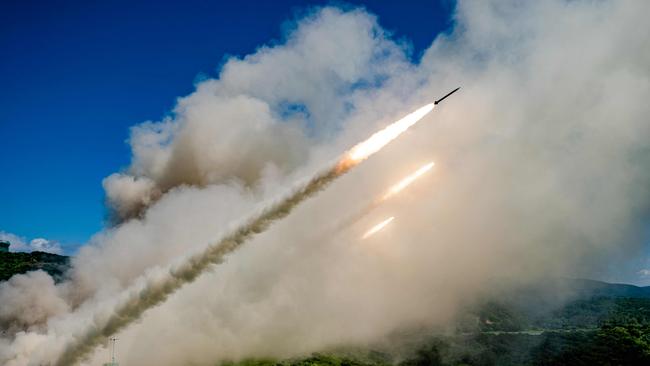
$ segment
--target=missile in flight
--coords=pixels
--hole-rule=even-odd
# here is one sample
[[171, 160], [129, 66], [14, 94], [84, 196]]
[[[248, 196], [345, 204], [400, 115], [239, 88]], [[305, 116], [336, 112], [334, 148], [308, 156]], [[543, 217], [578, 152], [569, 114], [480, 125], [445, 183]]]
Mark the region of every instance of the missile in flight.
[[454, 93], [461, 88], [459, 87], [458, 87], [444, 96], [438, 100], [435, 101], [434, 104], [435, 105], [439, 104], [442, 101], [446, 98], [450, 96], [450, 95]]

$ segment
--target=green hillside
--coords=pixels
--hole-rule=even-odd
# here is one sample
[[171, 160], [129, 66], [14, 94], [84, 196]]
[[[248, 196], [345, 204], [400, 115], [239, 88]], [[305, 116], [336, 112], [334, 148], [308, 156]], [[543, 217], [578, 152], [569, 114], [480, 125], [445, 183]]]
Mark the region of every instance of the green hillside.
[[6, 280], [15, 274], [23, 273], [40, 269], [50, 274], [56, 281], [60, 280], [65, 272], [69, 267], [69, 257], [43, 252], [36, 251], [31, 253], [17, 252], [0, 252], [0, 281]]

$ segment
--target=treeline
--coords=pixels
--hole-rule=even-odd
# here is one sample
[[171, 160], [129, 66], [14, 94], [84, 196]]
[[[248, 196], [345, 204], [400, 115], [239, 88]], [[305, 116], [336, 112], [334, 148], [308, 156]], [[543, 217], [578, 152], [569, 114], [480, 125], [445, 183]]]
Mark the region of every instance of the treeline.
[[594, 331], [547, 331], [540, 335], [520, 334], [479, 334], [469, 337], [441, 337], [428, 342], [427, 345], [418, 350], [414, 356], [400, 364], [404, 366], [459, 366], [463, 365], [482, 366], [500, 365], [505, 366], [547, 366], [568, 365], [581, 366], [608, 365], [635, 366], [650, 365], [650, 327], [638, 325], [612, 325], [606, 324]]
[[31, 253], [17, 252], [0, 252], [0, 281], [4, 281], [16, 274], [20, 274], [40, 269], [50, 274], [56, 280], [60, 280], [69, 267], [69, 257], [43, 252], [36, 251]]

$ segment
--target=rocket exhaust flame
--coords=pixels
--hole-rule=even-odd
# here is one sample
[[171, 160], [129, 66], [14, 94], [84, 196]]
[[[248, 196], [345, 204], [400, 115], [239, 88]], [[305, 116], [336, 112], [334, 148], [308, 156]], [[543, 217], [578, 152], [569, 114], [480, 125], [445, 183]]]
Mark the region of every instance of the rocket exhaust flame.
[[397, 194], [407, 187], [421, 176], [430, 170], [434, 166], [434, 162], [429, 162], [431, 163], [426, 164], [410, 175], [406, 177], [396, 184], [390, 188], [386, 194], [381, 198], [381, 201], [384, 201], [388, 199]]
[[422, 166], [416, 171], [405, 177], [397, 183], [389, 188], [383, 196], [374, 200], [353, 214], [346, 217], [345, 219], [341, 220], [331, 229], [327, 232], [339, 232], [354, 224], [371, 212], [383, 203], [398, 194], [427, 172], [432, 169], [435, 164], [433, 161]]
[[370, 229], [363, 235], [361, 239], [365, 239], [371, 236], [380, 231], [384, 228], [391, 222], [394, 220], [394, 219], [393, 215], [374, 226]]
[[95, 322], [85, 333], [73, 336], [73, 341], [66, 345], [55, 366], [68, 366], [76, 364], [82, 360], [108, 337], [118, 332], [140, 318], [145, 311], [162, 303], [172, 294], [185, 285], [192, 282], [213, 264], [221, 263], [224, 257], [235, 250], [253, 236], [266, 230], [276, 221], [285, 217], [301, 202], [314, 195], [336, 179], [381, 149], [416, 123], [433, 109], [433, 103], [424, 106], [388, 126], [352, 148], [333, 164], [303, 183], [278, 200], [267, 205], [259, 212], [253, 215], [221, 238], [196, 254], [191, 256], [178, 265], [168, 270], [165, 277], [161, 279], [150, 276], [144, 278], [144, 287], [132, 286], [125, 291], [123, 300], [116, 305], [112, 313], [108, 318], [100, 320], [96, 317]]
[[405, 116], [401, 119], [391, 124], [385, 128], [375, 133], [369, 138], [353, 147], [347, 154], [348, 159], [356, 163], [360, 162], [364, 160], [381, 149], [387, 144], [396, 138], [416, 123], [434, 108], [434, 104], [430, 103]]

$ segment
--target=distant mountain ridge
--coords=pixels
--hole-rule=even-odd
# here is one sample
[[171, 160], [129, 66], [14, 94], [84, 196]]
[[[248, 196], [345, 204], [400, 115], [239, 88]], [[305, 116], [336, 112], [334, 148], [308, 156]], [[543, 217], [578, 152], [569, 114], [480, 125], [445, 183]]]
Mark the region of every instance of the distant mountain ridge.
[[576, 293], [583, 296], [608, 297], [613, 297], [618, 298], [622, 297], [631, 298], [650, 298], [650, 286], [642, 287], [628, 284], [610, 283], [595, 280], [583, 279], [567, 279], [569, 286], [572, 286]]

